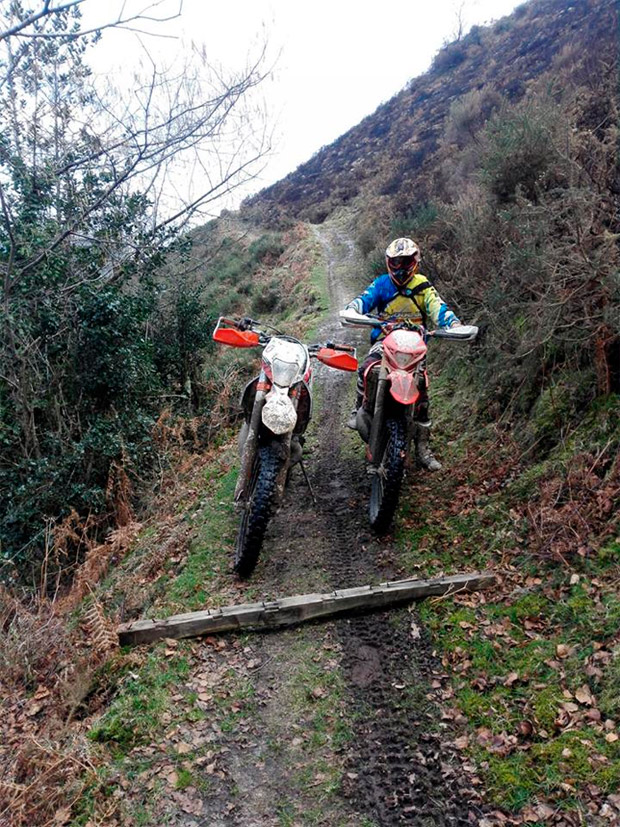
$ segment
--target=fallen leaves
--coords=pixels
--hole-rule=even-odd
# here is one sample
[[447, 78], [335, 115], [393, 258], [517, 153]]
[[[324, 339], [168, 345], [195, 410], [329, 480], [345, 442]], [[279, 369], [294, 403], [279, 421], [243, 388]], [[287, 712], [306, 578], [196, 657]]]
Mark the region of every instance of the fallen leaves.
[[594, 697], [591, 692], [590, 688], [584, 684], [575, 692], [575, 697], [578, 702], [582, 704], [586, 704], [589, 706], [596, 706], [596, 701]]

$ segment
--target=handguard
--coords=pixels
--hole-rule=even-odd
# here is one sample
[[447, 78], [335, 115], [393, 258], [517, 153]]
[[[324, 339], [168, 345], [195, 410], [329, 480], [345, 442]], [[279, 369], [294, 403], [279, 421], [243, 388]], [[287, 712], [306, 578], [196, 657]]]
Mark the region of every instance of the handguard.
[[460, 325], [452, 328], [439, 328], [429, 333], [430, 336], [439, 339], [448, 339], [457, 341], [471, 341], [475, 339], [480, 329], [474, 325]]
[[377, 326], [380, 320], [375, 317], [359, 313], [359, 312], [352, 307], [348, 307], [339, 312], [340, 323], [344, 326]]

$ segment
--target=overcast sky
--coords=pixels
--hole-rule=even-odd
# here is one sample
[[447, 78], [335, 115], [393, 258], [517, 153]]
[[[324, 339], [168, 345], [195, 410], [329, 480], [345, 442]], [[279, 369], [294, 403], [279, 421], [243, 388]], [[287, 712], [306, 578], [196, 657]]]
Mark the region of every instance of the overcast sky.
[[[121, 61], [126, 65], [143, 53], [143, 43], [157, 60], [164, 62], [190, 48], [190, 44], [204, 44], [209, 59], [226, 67], [241, 67], [249, 54], [267, 40], [269, 63], [274, 66], [271, 76], [260, 88], [275, 131], [275, 149], [259, 179], [252, 184], [254, 192], [286, 175], [325, 145], [329, 144], [402, 89], [409, 80], [428, 70], [434, 55], [444, 42], [454, 40], [461, 19], [466, 29], [475, 24], [484, 24], [510, 13], [521, 0], [383, 0], [363, 5], [347, 0], [314, 0], [302, 4], [287, 0], [183, 0], [181, 18], [151, 27], [153, 31], [169, 37], [148, 37], [134, 33], [107, 31], [99, 45], [88, 55], [97, 72], [114, 71]], [[84, 5], [85, 19], [91, 23], [93, 12], [107, 15], [121, 0], [106, 0], [104, 13], [100, 1]], [[163, 16], [178, 9], [179, 0], [161, 0], [156, 14]], [[144, 7], [148, 0], [127, 0], [124, 7], [133, 11]]]

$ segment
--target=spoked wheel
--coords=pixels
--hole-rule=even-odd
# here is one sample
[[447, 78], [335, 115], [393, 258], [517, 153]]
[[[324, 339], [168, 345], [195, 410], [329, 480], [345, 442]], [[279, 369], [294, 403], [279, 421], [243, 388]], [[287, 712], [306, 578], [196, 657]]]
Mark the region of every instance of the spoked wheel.
[[242, 515], [235, 549], [234, 570], [242, 578], [249, 577], [257, 563], [269, 520], [272, 515], [276, 493], [276, 482], [282, 463], [279, 443], [273, 442], [258, 449], [251, 476], [248, 494]]
[[405, 420], [401, 418], [386, 419], [386, 440], [378, 469], [372, 478], [369, 511], [370, 524], [377, 533], [385, 533], [389, 528], [398, 504], [399, 495], [404, 473], [407, 448], [407, 425]]

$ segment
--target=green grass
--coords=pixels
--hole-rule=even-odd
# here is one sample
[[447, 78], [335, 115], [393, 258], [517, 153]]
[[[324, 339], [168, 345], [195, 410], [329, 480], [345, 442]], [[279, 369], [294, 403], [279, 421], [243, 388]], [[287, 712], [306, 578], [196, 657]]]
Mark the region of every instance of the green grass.
[[257, 707], [255, 696], [255, 688], [250, 678], [241, 678], [231, 669], [225, 677], [225, 682], [228, 688], [226, 695], [215, 699], [217, 721], [222, 732], [229, 733], [236, 731], [239, 722], [244, 719], [250, 717], [256, 713]]
[[177, 780], [175, 785], [175, 789], [179, 790], [183, 790], [190, 786], [195, 785], [195, 780], [193, 774], [188, 770], [180, 767], [177, 771]]
[[137, 745], [147, 743], [161, 727], [164, 713], [171, 713], [177, 717], [185, 717], [185, 711], [171, 703], [170, 695], [189, 674], [189, 662], [181, 653], [166, 658], [162, 657], [162, 645], [150, 652], [138, 674], [127, 667], [122, 675], [116, 677], [118, 682], [116, 696], [103, 716], [94, 724], [88, 736], [95, 741], [113, 744], [117, 752], [124, 755]]
[[[509, 604], [487, 604], [475, 610], [446, 601], [436, 605], [424, 604], [420, 616], [431, 628], [435, 639], [454, 662], [453, 682], [456, 704], [468, 719], [468, 726], [474, 733], [484, 727], [495, 734], [518, 735], [524, 721], [532, 723], [533, 735], [526, 751], [517, 750], [505, 756], [494, 754], [474, 743], [470, 752], [480, 766], [486, 789], [498, 804], [515, 811], [542, 794], [547, 795], [560, 806], [564, 806], [561, 784], [568, 783], [579, 793], [590, 783], [610, 792], [620, 781], [620, 751], [616, 743], [607, 743], [604, 728], [592, 729], [582, 724], [566, 732], [557, 728], [561, 705], [578, 689], [590, 681], [584, 670], [584, 662], [593, 652], [593, 641], [613, 637], [618, 598], [610, 593], [599, 602], [592, 599], [579, 584], [572, 589], [565, 600], [550, 601], [542, 592], [527, 595]], [[620, 712], [620, 659], [614, 658], [599, 684], [591, 684], [603, 715], [613, 718]], [[523, 623], [530, 618], [542, 619], [549, 625], [530, 640]], [[497, 624], [503, 620], [508, 637], [485, 637], [483, 623]], [[570, 646], [570, 653], [559, 662], [556, 652], [559, 644]], [[518, 679], [505, 684], [512, 672]], [[465, 671], [458, 671], [463, 662], [467, 664]]]
[[237, 527], [237, 517], [233, 504], [233, 496], [237, 478], [236, 464], [216, 481], [208, 479], [212, 486], [212, 494], [209, 501], [197, 515], [187, 520], [191, 522], [192, 534], [188, 556], [180, 573], [169, 582], [166, 591], [166, 598], [172, 610], [179, 611], [199, 610], [207, 605], [217, 606], [217, 591], [213, 589], [213, 582], [227, 572]]
[[[464, 714], [470, 742], [465, 754], [474, 761], [490, 802], [515, 812], [536, 801], [546, 800], [559, 810], [582, 809], [591, 784], [605, 793], [616, 790], [620, 782], [620, 742], [605, 739], [612, 731], [603, 726], [606, 718], [620, 725], [620, 651], [616, 643], [620, 620], [620, 597], [617, 586], [620, 569], [620, 542], [602, 522], [603, 541], [592, 530], [585, 540], [591, 551], [583, 557], [574, 553], [567, 568], [554, 557], [532, 556], [529, 545], [532, 530], [527, 517], [527, 503], [538, 504], [546, 481], [568, 480], [577, 453], [586, 454], [586, 469], [600, 460], [599, 473], [610, 467], [620, 437], [618, 397], [597, 402], [580, 423], [539, 462], [518, 469], [503, 485], [486, 490], [484, 478], [478, 479], [475, 462], [468, 477], [457, 482], [447, 475], [429, 487], [434, 496], [422, 501], [406, 496], [396, 534], [402, 562], [425, 572], [465, 570], [508, 563], [523, 586], [497, 601], [490, 590], [482, 602], [466, 599], [426, 601], [419, 608], [421, 621], [429, 628], [455, 693], [450, 703]], [[496, 448], [496, 434], [483, 429], [475, 437], [465, 429], [442, 447], [442, 459], [454, 466], [469, 462], [477, 439], [480, 455]], [[459, 487], [469, 483], [477, 493], [473, 504], [460, 511], [449, 506]], [[602, 720], [588, 719], [589, 706], [576, 700], [585, 685], [594, 696]], [[514, 735], [517, 743], [503, 751], [478, 735], [487, 731], [500, 740]], [[602, 648], [615, 654], [595, 672], [585, 670]], [[438, 418], [444, 428], [451, 428], [444, 411]], [[449, 416], [455, 416], [455, 401], [448, 400]], [[574, 703], [568, 720], [562, 704]], [[569, 482], [565, 482], [566, 497], [573, 496]]]

